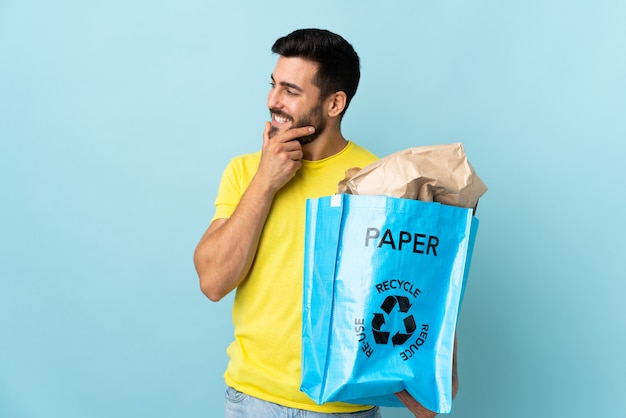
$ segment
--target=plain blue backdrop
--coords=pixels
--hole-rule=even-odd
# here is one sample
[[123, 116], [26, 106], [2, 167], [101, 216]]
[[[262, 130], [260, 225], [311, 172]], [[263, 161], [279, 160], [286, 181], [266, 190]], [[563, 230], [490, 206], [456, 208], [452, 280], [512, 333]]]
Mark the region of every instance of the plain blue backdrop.
[[[381, 156], [413, 146], [462, 141], [472, 164], [490, 189], [479, 205], [480, 230], [458, 329], [460, 390], [451, 415], [458, 418], [623, 417], [626, 273], [625, 169], [626, 147], [626, 3], [622, 1], [423, 1], [296, 1], [277, 3], [246, 1], [57, 1], [1, 0], [0, 9], [0, 416], [9, 418], [160, 417], [221, 417], [226, 347], [231, 338], [230, 296], [216, 305], [201, 295], [192, 262], [193, 249], [213, 215], [213, 202], [221, 172], [232, 156], [260, 148], [264, 120], [269, 119], [265, 101], [275, 60], [269, 49], [276, 38], [301, 27], [323, 27], [344, 35], [362, 57], [362, 84], [344, 120], [344, 134]], [[384, 417], [410, 417], [404, 409], [385, 409]]]

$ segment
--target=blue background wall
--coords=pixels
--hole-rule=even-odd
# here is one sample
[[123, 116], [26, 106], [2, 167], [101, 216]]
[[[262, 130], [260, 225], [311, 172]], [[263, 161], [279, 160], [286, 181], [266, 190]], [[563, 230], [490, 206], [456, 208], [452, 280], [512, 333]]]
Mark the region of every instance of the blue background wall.
[[[202, 297], [192, 263], [192, 251], [213, 214], [213, 200], [223, 167], [233, 155], [258, 149], [267, 112], [264, 101], [275, 59], [268, 50], [276, 38], [300, 27], [324, 27], [344, 35], [362, 56], [362, 85], [344, 121], [344, 134], [382, 156], [408, 147], [461, 141], [479, 174], [490, 188], [478, 208], [481, 227], [458, 330], [461, 389], [454, 405], [453, 417], [623, 417], [626, 273], [624, 163], [626, 148], [626, 3], [619, 1], [330, 1], [275, 3], [247, 1], [0, 1], [0, 417], [214, 417], [221, 416], [225, 349], [231, 337], [230, 297], [216, 305]], [[404, 409], [386, 409], [386, 418], [410, 416]]]

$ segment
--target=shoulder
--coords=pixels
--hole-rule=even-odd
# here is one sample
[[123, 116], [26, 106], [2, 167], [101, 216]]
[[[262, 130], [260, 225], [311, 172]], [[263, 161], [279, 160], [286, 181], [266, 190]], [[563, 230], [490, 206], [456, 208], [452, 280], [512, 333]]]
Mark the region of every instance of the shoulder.
[[261, 151], [239, 155], [234, 157], [230, 160], [229, 165], [239, 166], [258, 165], [261, 155]]
[[261, 153], [260, 151], [252, 153], [244, 154], [233, 157], [228, 163], [225, 170], [225, 173], [244, 175], [256, 172], [260, 161]]
[[379, 159], [379, 157], [365, 148], [352, 141], [349, 141], [348, 148], [348, 152], [350, 153], [352, 158], [356, 158], [369, 164], [370, 163], [375, 161]]

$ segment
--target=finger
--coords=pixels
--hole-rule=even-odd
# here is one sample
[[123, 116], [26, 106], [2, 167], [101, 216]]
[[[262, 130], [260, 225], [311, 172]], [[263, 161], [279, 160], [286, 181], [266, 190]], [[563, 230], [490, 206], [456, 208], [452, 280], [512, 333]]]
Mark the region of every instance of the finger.
[[272, 138], [269, 145], [268, 150], [272, 150], [269, 152], [276, 157], [283, 153], [288, 159], [295, 161], [300, 160], [303, 156], [302, 148], [301, 144], [297, 141], [292, 141], [284, 143], [274, 143], [274, 138]]
[[271, 123], [267, 121], [266, 120], [263, 136], [263, 142], [265, 146], [269, 141], [269, 134], [271, 127]]
[[[296, 149], [288, 152], [289, 158], [294, 161], [300, 161], [303, 157], [303, 153], [301, 147], [300, 147]], [[300, 145], [299, 142], [298, 145]]]
[[293, 128], [273, 137], [272, 140], [276, 142], [289, 142], [301, 137], [311, 135], [315, 130], [315, 128], [311, 126], [307, 126], [303, 127]]
[[302, 150], [302, 146], [299, 141], [293, 140], [288, 141], [283, 143], [277, 144], [275, 145], [280, 146], [280, 149], [290, 152], [293, 151], [300, 151]]

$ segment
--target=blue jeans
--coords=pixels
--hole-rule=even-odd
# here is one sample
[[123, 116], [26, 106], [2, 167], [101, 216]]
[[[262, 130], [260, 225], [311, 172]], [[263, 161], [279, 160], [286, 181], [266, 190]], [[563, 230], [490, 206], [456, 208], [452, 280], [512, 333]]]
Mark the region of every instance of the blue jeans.
[[338, 413], [332, 414], [315, 412], [291, 408], [265, 401], [249, 396], [230, 387], [227, 387], [225, 395], [225, 405], [224, 403], [225, 418], [329, 418], [333, 417], [354, 418], [381, 418], [380, 412], [378, 407], [365, 411], [361, 411], [353, 413]]

